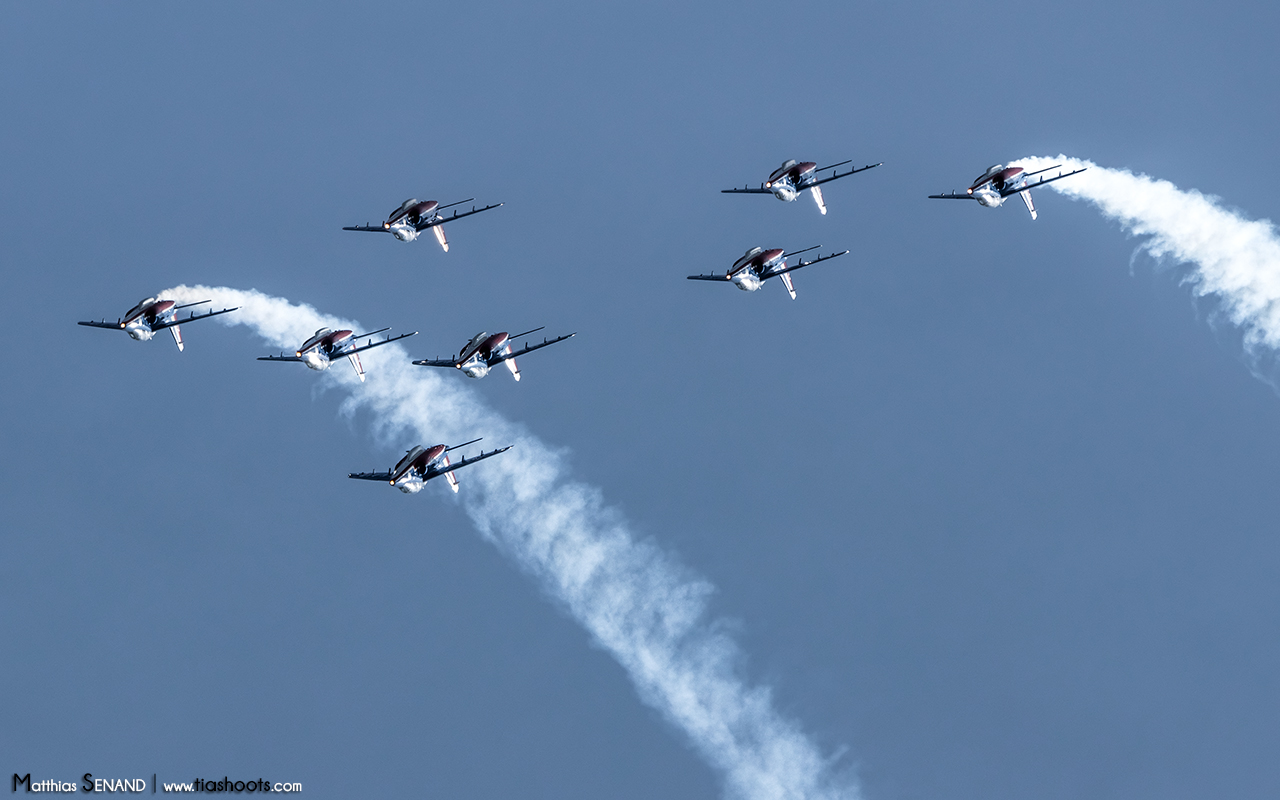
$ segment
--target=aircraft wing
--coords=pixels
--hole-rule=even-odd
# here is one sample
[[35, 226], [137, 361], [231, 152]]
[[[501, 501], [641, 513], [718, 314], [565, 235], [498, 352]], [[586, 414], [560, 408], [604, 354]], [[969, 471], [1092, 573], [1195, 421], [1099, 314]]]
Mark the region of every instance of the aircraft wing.
[[772, 194], [771, 190], [765, 188], [762, 183], [759, 188], [751, 188], [747, 186], [740, 189], [736, 188], [725, 190], [720, 190], [724, 193], [749, 193]]
[[455, 359], [447, 359], [429, 360], [426, 359], [413, 361], [412, 364], [421, 366], [442, 367], [454, 368], [459, 362]]
[[478, 209], [473, 206], [472, 210], [460, 213], [455, 210], [450, 216], [440, 216], [433, 220], [422, 222], [415, 226], [416, 230], [419, 232], [465, 217], [502, 206], [504, 204], [500, 203], [491, 205]]
[[880, 163], [868, 165], [859, 168], [855, 168], [843, 173], [836, 172], [831, 176], [826, 178], [805, 183], [800, 188], [807, 188], [823, 184], [864, 171], [880, 166], [884, 163]]
[[392, 473], [389, 471], [375, 472], [349, 473], [348, 477], [352, 479], [357, 479], [390, 482]]
[[708, 274], [706, 275], [695, 275], [687, 276], [687, 279], [693, 280], [714, 281], [728, 282], [732, 279], [722, 274]]
[[[428, 480], [453, 471], [509, 450], [513, 446], [506, 446], [487, 453], [483, 452], [475, 457], [463, 459], [441, 468], [433, 468], [425, 475], [424, 480]], [[361, 478], [368, 474], [377, 476], [388, 475], [385, 479], [389, 481], [389, 473], [361, 473], [348, 476], [354, 478]], [[378, 479], [372, 477], [368, 479]]]
[[841, 252], [819, 257], [809, 261], [802, 260], [794, 265], [771, 270], [767, 273], [761, 276], [762, 280], [794, 271], [799, 269], [844, 255], [851, 252], [847, 250]]
[[928, 199], [962, 199], [975, 200], [976, 198], [969, 194], [962, 194], [954, 192], [937, 195], [930, 195]]
[[156, 331], [181, 325], [238, 310], [238, 308], [229, 308], [218, 311], [211, 311], [205, 314], [199, 315], [193, 312], [186, 318], [175, 319], [171, 322], [159, 323], [151, 326], [153, 331]]
[[1077, 174], [1086, 170], [1088, 168], [1083, 168], [1067, 173], [1060, 174], [1051, 178], [1043, 178], [1034, 183], [1029, 183], [1019, 188], [1006, 190], [1001, 192], [1001, 196], [1005, 197], [1040, 186], [1044, 184]]
[[347, 356], [361, 352], [369, 349], [412, 336], [419, 332], [412, 332], [393, 337], [389, 337], [376, 342], [371, 341], [362, 346], [357, 346], [350, 349], [344, 350], [334, 355], [336, 356]]
[[287, 356], [283, 354], [277, 356], [272, 356], [260, 357], [256, 360], [268, 361], [291, 362], [301, 362], [305, 360], [296, 356]]
[[541, 343], [527, 345], [522, 349], [507, 355], [500, 356], [492, 360], [490, 364], [497, 364], [547, 346], [563, 341], [576, 335], [576, 332], [553, 339], [546, 339]]
[[349, 226], [341, 228], [344, 230], [351, 231], [382, 232], [390, 233], [389, 229], [384, 228], [381, 226]]
[[102, 321], [81, 321], [76, 324], [84, 326], [98, 327], [106, 329], [123, 330], [124, 328], [119, 321], [111, 323], [104, 320]]

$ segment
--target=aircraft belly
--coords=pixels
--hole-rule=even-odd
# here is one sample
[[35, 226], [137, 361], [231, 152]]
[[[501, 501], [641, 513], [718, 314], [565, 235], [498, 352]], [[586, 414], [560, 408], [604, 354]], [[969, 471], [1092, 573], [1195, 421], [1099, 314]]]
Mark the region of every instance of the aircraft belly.
[[741, 290], [752, 292], [760, 290], [762, 283], [758, 276], [753, 272], [749, 270], [745, 270], [733, 276], [732, 281]]
[[309, 369], [320, 371], [326, 370], [330, 364], [329, 359], [317, 352], [312, 351], [307, 353], [303, 357], [303, 362]]

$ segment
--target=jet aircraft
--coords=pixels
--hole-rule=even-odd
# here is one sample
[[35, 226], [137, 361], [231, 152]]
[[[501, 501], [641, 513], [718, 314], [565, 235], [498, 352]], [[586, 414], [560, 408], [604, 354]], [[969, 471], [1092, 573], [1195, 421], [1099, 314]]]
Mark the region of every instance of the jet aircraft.
[[155, 297], [149, 297], [144, 299], [113, 324], [105, 320], [97, 321], [79, 321], [79, 325], [115, 330], [123, 330], [134, 340], [149, 341], [155, 333], [164, 329], [169, 329], [180, 352], [184, 349], [180, 325], [235, 311], [238, 308], [229, 308], [198, 315], [193, 311], [185, 318], [178, 318], [176, 311], [212, 302], [208, 300], [179, 305], [171, 300], [160, 300]]
[[756, 291], [761, 288], [764, 281], [775, 276], [779, 277], [794, 301], [796, 294], [790, 273], [801, 268], [847, 254], [849, 250], [818, 257], [810, 261], [801, 260], [793, 266], [787, 266], [786, 258], [820, 248], [820, 245], [789, 253], [779, 249], [766, 250], [759, 247], [753, 247], [737, 260], [725, 274], [692, 275], [687, 278], [692, 280], [732, 282], [744, 291]]
[[477, 439], [450, 447], [440, 444], [427, 448], [416, 446], [409, 450], [391, 470], [380, 472], [350, 473], [348, 477], [354, 479], [384, 481], [406, 493], [418, 493], [430, 479], [444, 475], [454, 493], [458, 493], [458, 480], [454, 474], [455, 470], [509, 450], [511, 446], [496, 449], [472, 458], [465, 458], [456, 463], [451, 463], [447, 453], [482, 440]]
[[449, 222], [499, 207], [502, 203], [491, 205], [478, 209], [474, 207], [469, 211], [461, 213], [455, 211], [447, 217], [439, 213], [443, 209], [454, 207], [473, 200], [473, 198], [441, 206], [435, 200], [421, 201], [411, 197], [393, 211], [380, 226], [354, 226], [342, 228], [349, 231], [386, 232], [390, 233], [398, 240], [407, 242], [415, 240], [420, 233], [430, 228], [445, 252], [449, 249], [448, 242], [443, 227], [444, 222]]
[[973, 182], [964, 195], [954, 192], [938, 195], [931, 195], [928, 199], [970, 199], [978, 201], [982, 206], [994, 208], [1000, 206], [1006, 198], [1014, 194], [1020, 195], [1034, 221], [1038, 217], [1029, 189], [1086, 171], [1083, 168], [1049, 178], [1041, 178], [1034, 182], [1029, 182], [1029, 178], [1060, 167], [1059, 165], [1028, 173], [1020, 167], [1008, 167], [998, 164], [990, 167]]
[[513, 341], [544, 329], [542, 327], [511, 337], [505, 332], [493, 334], [483, 331], [477, 334], [463, 346], [456, 359], [419, 360], [411, 363], [421, 366], [456, 368], [469, 377], [482, 378], [488, 374], [491, 368], [500, 363], [505, 364], [517, 382], [521, 374], [514, 358], [575, 336], [577, 332], [523, 347], [514, 353], [510, 347]]
[[365, 374], [358, 354], [363, 351], [415, 335], [417, 332], [408, 333], [374, 342], [370, 339], [363, 345], [358, 345], [358, 340], [388, 331], [388, 327], [357, 336], [350, 330], [335, 330], [325, 327], [320, 329], [297, 349], [292, 357], [285, 355], [261, 357], [257, 360], [284, 362], [302, 362], [310, 369], [321, 371], [328, 369], [333, 360], [346, 356], [361, 382], [365, 382]]
[[[780, 200], [792, 203], [804, 189], [809, 189], [822, 215], [827, 213], [820, 185], [882, 165], [883, 162], [849, 170], [843, 173], [838, 173], [838, 168], [853, 162], [848, 160], [822, 168], [817, 168], [816, 162], [798, 162], [794, 160], [787, 160], [769, 176], [768, 180], [758, 188], [745, 187], [741, 189], [722, 190], [722, 193], [743, 193], [772, 194]], [[819, 174], [829, 169], [833, 171], [833, 175], [820, 179]]]

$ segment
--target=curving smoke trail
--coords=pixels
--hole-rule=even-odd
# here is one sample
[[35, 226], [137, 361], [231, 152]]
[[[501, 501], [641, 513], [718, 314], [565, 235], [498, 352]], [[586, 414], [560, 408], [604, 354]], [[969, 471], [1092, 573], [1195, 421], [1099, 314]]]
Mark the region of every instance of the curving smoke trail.
[[1192, 190], [1181, 190], [1171, 182], [1104, 167], [1061, 155], [1055, 158], [1031, 157], [1014, 162], [1030, 171], [1062, 164], [1067, 170], [1088, 167], [1088, 171], [1046, 186], [1071, 198], [1088, 200], [1130, 232], [1151, 237], [1140, 246], [1157, 259], [1170, 258], [1193, 267], [1185, 279], [1198, 296], [1214, 296], [1228, 319], [1243, 331], [1245, 349], [1255, 361], [1267, 353], [1280, 350], [1280, 237], [1270, 220], [1250, 220], [1222, 206], [1217, 198]]
[[[831, 764], [793, 721], [782, 718], [773, 707], [768, 688], [747, 686], [739, 676], [742, 652], [717, 622], [705, 619], [706, 598], [714, 589], [651, 543], [634, 539], [620, 515], [605, 505], [598, 489], [568, 480], [559, 454], [485, 406], [472, 392], [430, 370], [412, 366], [403, 348], [393, 344], [365, 353], [369, 379], [362, 386], [348, 369], [331, 369], [321, 378], [350, 391], [342, 407], [344, 413], [369, 412], [376, 435], [388, 449], [388, 459], [416, 443], [458, 442], [483, 436], [489, 444], [517, 444], [510, 452], [461, 473], [461, 501], [481, 533], [539, 581], [626, 669], [643, 699], [686, 733], [694, 748], [724, 776], [727, 796], [755, 800], [860, 797], [852, 781], [834, 776]], [[273, 347], [290, 350], [322, 326], [357, 329], [358, 325], [256, 291], [180, 286], [162, 295], [183, 302], [212, 299], [214, 307], [240, 306], [240, 311], [218, 318], [228, 325], [246, 324]]]

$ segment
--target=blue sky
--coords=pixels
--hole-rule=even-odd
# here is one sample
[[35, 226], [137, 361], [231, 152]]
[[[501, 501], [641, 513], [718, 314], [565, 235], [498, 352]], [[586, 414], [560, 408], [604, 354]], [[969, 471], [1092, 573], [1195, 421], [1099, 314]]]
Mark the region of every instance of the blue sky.
[[[579, 330], [578, 338], [526, 359], [520, 385], [499, 373], [473, 386], [486, 403], [566, 452], [576, 478], [600, 487], [636, 530], [717, 585], [712, 611], [734, 621], [751, 677], [829, 752], [845, 746], [869, 799], [1272, 796], [1280, 785], [1273, 488], [1280, 461], [1280, 400], [1247, 370], [1236, 335], [1178, 284], [1179, 269], [1132, 255], [1137, 243], [1086, 205], [1043, 192], [1034, 224], [1018, 206], [991, 211], [924, 197], [962, 187], [990, 163], [1063, 152], [1213, 193], [1251, 217], [1274, 217], [1275, 8], [1263, 4], [1075, 4], [1044, 11], [1021, 4], [907, 4], [428, 6], [11, 7], [0, 30], [6, 191], [0, 194], [8, 279], [0, 301], [14, 331], [4, 401], [0, 608], [3, 770], [70, 779], [78, 776], [265, 777], [302, 781], [308, 796], [703, 797], [720, 793], [719, 779], [635, 693], [622, 670], [518, 569], [478, 536], [453, 499], [435, 490], [409, 497], [344, 478], [394, 459], [309, 371], [253, 362], [268, 350], [242, 329], [191, 325], [186, 352], [72, 324], [121, 312], [166, 285], [198, 282], [264, 290], [378, 327], [421, 331], [408, 349], [420, 358], [446, 353], [478, 330]], [[451, 252], [339, 230], [383, 215], [409, 195], [507, 205], [450, 228]], [[724, 267], [748, 247], [821, 245], [853, 253], [796, 275], [796, 302], [775, 285], [753, 295], [683, 277]], [[828, 187], [826, 218], [808, 202], [719, 195], [791, 158], [886, 164]]]

